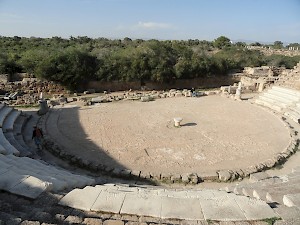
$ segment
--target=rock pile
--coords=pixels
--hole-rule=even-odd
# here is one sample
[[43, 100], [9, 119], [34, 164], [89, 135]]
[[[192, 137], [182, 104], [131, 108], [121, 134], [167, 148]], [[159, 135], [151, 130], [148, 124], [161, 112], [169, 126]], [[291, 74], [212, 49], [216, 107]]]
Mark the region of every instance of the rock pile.
[[35, 78], [23, 78], [23, 80], [21, 81], [4, 83], [4, 82], [0, 83], [0, 88], [2, 91], [2, 93], [17, 93], [15, 97], [13, 98], [3, 98], [11, 105], [28, 105], [37, 104], [40, 96], [40, 93], [44, 93], [48, 96], [53, 94], [62, 93], [67, 93], [67, 90], [66, 90], [61, 86], [52, 82], [46, 81], [42, 81]]
[[186, 89], [180, 90], [172, 89], [168, 91], [134, 91], [130, 90], [122, 93], [117, 93], [103, 94], [105, 95], [95, 97], [90, 100], [90, 104], [100, 103], [104, 103], [123, 100], [136, 100], [144, 102], [147, 102], [152, 101], [156, 99], [165, 98], [186, 97], [198, 97], [206, 95], [218, 94], [221, 92], [217, 91], [204, 91], [202, 92], [198, 91], [194, 91]]

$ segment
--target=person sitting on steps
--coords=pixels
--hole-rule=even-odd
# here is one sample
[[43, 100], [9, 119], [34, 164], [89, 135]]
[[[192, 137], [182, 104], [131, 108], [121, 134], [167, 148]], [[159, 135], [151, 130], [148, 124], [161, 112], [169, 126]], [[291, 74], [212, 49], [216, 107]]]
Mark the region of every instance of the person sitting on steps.
[[43, 133], [41, 129], [36, 126], [34, 126], [34, 129], [32, 135], [32, 140], [33, 138], [35, 143], [37, 147], [37, 149], [39, 149], [40, 151], [41, 147], [41, 142], [43, 137]]

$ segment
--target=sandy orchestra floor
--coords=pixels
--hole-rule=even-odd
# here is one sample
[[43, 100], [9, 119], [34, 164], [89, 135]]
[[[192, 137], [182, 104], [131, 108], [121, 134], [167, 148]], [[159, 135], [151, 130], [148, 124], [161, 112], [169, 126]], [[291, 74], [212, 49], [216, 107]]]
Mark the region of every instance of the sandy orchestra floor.
[[[95, 158], [105, 164], [110, 162], [101, 157], [94, 155], [95, 149], [89, 151], [91, 143], [124, 167], [134, 170], [157, 173], [174, 173], [205, 172], [226, 169], [245, 168], [268, 159], [288, 146], [290, 138], [288, 129], [280, 118], [259, 106], [253, 105], [246, 101], [236, 101], [218, 96], [210, 96], [198, 98], [176, 98], [160, 99], [150, 102], [124, 101], [102, 104], [94, 106], [61, 110], [58, 125], [61, 132], [69, 139], [80, 145], [80, 150], [76, 149], [78, 154], [83, 154], [87, 157]], [[183, 117], [182, 128], [174, 128], [173, 123], [173, 117]], [[80, 142], [84, 133], [89, 142]]]

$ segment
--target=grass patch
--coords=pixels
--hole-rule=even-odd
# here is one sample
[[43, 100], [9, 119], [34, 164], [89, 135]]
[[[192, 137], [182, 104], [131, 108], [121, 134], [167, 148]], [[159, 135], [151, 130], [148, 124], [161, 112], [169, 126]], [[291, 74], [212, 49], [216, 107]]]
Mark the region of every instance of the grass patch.
[[281, 218], [277, 217], [271, 217], [273, 218], [268, 218], [261, 220], [263, 221], [269, 224], [269, 225], [273, 225], [277, 220], [281, 220]]

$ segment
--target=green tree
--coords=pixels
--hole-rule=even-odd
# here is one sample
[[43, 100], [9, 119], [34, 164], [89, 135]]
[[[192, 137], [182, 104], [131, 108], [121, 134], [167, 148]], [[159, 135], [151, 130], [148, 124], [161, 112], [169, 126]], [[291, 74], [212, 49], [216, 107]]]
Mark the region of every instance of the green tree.
[[231, 42], [230, 39], [224, 36], [222, 36], [218, 37], [217, 39], [215, 39], [213, 43], [214, 47], [221, 49], [223, 49], [223, 48], [231, 46]]
[[92, 79], [95, 77], [95, 74], [98, 69], [98, 63], [96, 57], [92, 56], [88, 53], [73, 48], [65, 51], [59, 52], [50, 56], [46, 58], [37, 65], [36, 71], [36, 76], [50, 80], [55, 81], [62, 84], [70, 89], [75, 89], [79, 88], [79, 85]]
[[5, 53], [0, 53], [0, 73], [5, 74], [13, 75], [14, 73], [21, 72], [22, 69], [20, 65], [15, 61], [15, 57], [9, 55]]
[[283, 42], [279, 41], [275, 41], [273, 45], [274, 48], [277, 49], [282, 49], [283, 47]]

